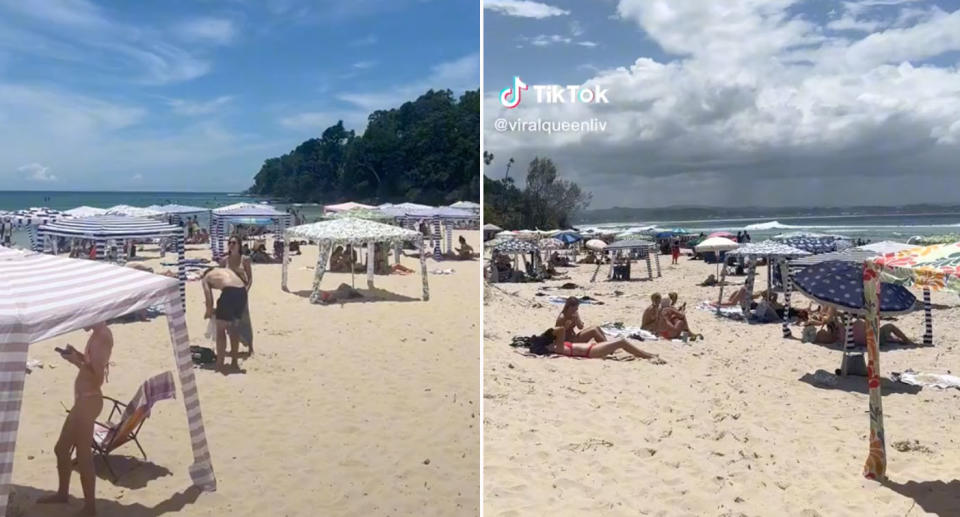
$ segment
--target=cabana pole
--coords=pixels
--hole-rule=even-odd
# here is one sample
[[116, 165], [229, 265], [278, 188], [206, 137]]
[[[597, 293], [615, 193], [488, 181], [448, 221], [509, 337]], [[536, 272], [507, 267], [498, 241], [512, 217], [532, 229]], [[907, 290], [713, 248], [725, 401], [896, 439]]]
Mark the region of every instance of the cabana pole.
[[928, 345], [933, 345], [933, 329], [932, 322], [931, 299], [930, 288], [923, 288], [924, 318], [924, 327], [923, 344]]
[[653, 254], [656, 267], [657, 275], [658, 278], [662, 276], [658, 250], [652, 246], [647, 248], [648, 254], [652, 253]]
[[423, 239], [419, 239], [421, 273], [423, 285], [423, 301], [428, 301], [429, 298], [428, 276], [427, 272], [425, 248]]
[[333, 247], [331, 241], [320, 241], [319, 246], [318, 257], [315, 271], [315, 275], [312, 292], [310, 298], [310, 302], [315, 304], [321, 302], [320, 288], [321, 282], [326, 269], [328, 257]]
[[791, 289], [788, 265], [786, 258], [781, 257], [778, 261], [780, 270], [782, 287], [785, 295], [785, 300], [782, 327], [783, 338], [788, 338], [792, 336], [789, 326], [790, 318], [790, 299]]
[[284, 292], [288, 292], [288, 273], [289, 265], [288, 267], [289, 257], [289, 245], [286, 244], [286, 238], [285, 240], [285, 244], [283, 248], [282, 257], [282, 266], [281, 287]]
[[[28, 349], [28, 343], [24, 342], [4, 343], [0, 351], [0, 425], [4, 432], [0, 434], [0, 451], [3, 451], [4, 460], [0, 464], [0, 515], [6, 515], [6, 511], [11, 488], [13, 464], [22, 404]], [[16, 336], [13, 338], [17, 341], [27, 341], [27, 336]]]
[[721, 305], [723, 301], [723, 292], [725, 283], [726, 267], [721, 270], [719, 289], [719, 295], [717, 305], [717, 309], [716, 314], [719, 316], [721, 313]]
[[[646, 263], [648, 274], [648, 278], [653, 281], [653, 274], [651, 261], [649, 248], [645, 251], [646, 257]], [[659, 266], [658, 268], [658, 277], [659, 275]]]
[[756, 257], [750, 256], [748, 260], [749, 267], [747, 277], [745, 281], [746, 295], [741, 299], [740, 304], [744, 317], [747, 317], [750, 313], [750, 305], [752, 298], [754, 287], [757, 261]]
[[186, 283], [186, 271], [185, 267], [186, 263], [185, 252], [184, 237], [182, 233], [178, 233], [176, 236], [176, 243], [178, 258], [178, 274], [179, 292], [181, 304], [185, 311], [186, 303], [186, 291], [185, 287]]
[[863, 471], [864, 477], [881, 481], [885, 479], [886, 460], [882, 402], [880, 379], [880, 370], [878, 340], [879, 328], [878, 324], [880, 284], [879, 265], [872, 261], [865, 261], [863, 269], [863, 283], [866, 314], [865, 322], [867, 353], [867, 372], [869, 392], [869, 413], [870, 419], [869, 452]]
[[367, 283], [368, 289], [374, 289], [374, 276], [375, 254], [375, 243], [371, 241], [367, 243]]

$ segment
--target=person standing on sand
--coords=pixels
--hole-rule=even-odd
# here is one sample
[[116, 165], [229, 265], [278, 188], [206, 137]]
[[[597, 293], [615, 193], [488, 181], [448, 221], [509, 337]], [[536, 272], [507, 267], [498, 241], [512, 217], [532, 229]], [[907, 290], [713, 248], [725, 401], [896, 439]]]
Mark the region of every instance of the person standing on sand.
[[[226, 374], [225, 364], [226, 344], [228, 333], [231, 343], [231, 369], [239, 370], [238, 353], [240, 339], [237, 324], [242, 317], [248, 302], [246, 288], [241, 278], [231, 268], [208, 268], [201, 277], [201, 281], [205, 299], [205, 309], [204, 320], [216, 316], [216, 371]], [[213, 294], [214, 289], [222, 291], [214, 309]]]
[[[228, 240], [228, 251], [227, 256], [220, 260], [220, 266], [231, 269], [243, 282], [248, 293], [252, 285], [252, 273], [251, 258], [249, 252], [245, 253], [241, 247], [241, 239], [235, 235]], [[249, 355], [253, 355], [253, 337], [252, 326], [250, 322], [249, 309], [249, 305], [246, 305], [240, 322], [239, 335], [241, 342], [247, 346]]]
[[679, 240], [675, 239], [672, 244], [671, 249], [672, 261], [671, 265], [678, 265], [678, 260], [680, 253], [680, 247]]
[[77, 515], [84, 516], [96, 516], [95, 501], [95, 484], [96, 478], [91, 444], [94, 430], [94, 422], [102, 410], [103, 402], [101, 387], [107, 376], [109, 360], [112, 352], [113, 338], [111, 331], [104, 321], [83, 329], [91, 333], [83, 353], [78, 351], [68, 344], [61, 354], [64, 359], [79, 369], [74, 383], [75, 395], [74, 405], [66, 417], [54, 450], [57, 459], [58, 487], [56, 494], [39, 499], [38, 504], [68, 503], [69, 487], [72, 471], [71, 452], [75, 447], [77, 451], [77, 461], [84, 498], [84, 506]]

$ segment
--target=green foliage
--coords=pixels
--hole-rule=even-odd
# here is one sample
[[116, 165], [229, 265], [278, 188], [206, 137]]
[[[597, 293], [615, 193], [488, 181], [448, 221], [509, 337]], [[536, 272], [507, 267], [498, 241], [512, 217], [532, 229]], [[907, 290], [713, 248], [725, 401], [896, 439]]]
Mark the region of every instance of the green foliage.
[[479, 172], [480, 166], [479, 138], [480, 118], [480, 90], [466, 92], [457, 100], [449, 90], [430, 91], [412, 102], [404, 103], [400, 108], [376, 111], [369, 116], [367, 128], [362, 135], [346, 130], [341, 121], [325, 130], [319, 138], [310, 139], [281, 157], [266, 159], [248, 193], [302, 202], [334, 203], [349, 200], [374, 203], [406, 201], [434, 205], [448, 204], [458, 200], [480, 200]]
[[[491, 223], [506, 229], [549, 229], [569, 227], [572, 217], [586, 208], [590, 204], [591, 194], [583, 192], [576, 183], [559, 178], [556, 166], [550, 159], [537, 157], [528, 166], [525, 189], [520, 190], [509, 176], [497, 181], [484, 176], [484, 223]], [[486, 164], [490, 165], [493, 161], [494, 156], [488, 153], [484, 158]], [[513, 163], [512, 157], [508, 162], [508, 166]]]

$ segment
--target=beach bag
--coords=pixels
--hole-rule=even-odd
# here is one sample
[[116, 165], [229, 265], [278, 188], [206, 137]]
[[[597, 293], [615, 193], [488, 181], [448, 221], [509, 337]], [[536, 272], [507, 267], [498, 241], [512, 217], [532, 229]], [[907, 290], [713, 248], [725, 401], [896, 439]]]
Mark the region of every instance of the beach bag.
[[192, 359], [195, 364], [202, 365], [213, 364], [216, 360], [215, 352], [209, 348], [197, 346], [191, 346], [190, 348]]

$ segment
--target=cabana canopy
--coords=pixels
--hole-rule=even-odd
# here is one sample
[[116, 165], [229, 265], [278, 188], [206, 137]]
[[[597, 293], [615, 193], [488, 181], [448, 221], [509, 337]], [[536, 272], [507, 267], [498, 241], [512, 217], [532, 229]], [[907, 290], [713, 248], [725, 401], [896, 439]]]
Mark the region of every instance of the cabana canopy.
[[[637, 250], [642, 252], [641, 257], [645, 259], [649, 279], [653, 281], [653, 266], [651, 262], [651, 255], [656, 266], [657, 277], [662, 276], [659, 259], [659, 255], [656, 251], [656, 244], [650, 241], [637, 239], [627, 240], [616, 241], [606, 246], [603, 251], [607, 252], [612, 256], [621, 250], [631, 251]], [[614, 261], [611, 259], [610, 269], [607, 278], [612, 279], [614, 275]]]
[[538, 243], [538, 247], [542, 250], [553, 250], [562, 249], [566, 246], [563, 242], [558, 239], [550, 237], [552, 238], [541, 239]]
[[[372, 221], [359, 219], [344, 218], [291, 227], [285, 230], [284, 235], [287, 239], [302, 239], [317, 242], [320, 248], [315, 274], [314, 288], [310, 298], [313, 303], [320, 301], [320, 283], [325, 272], [329, 255], [335, 246], [353, 246], [366, 245], [368, 252], [367, 282], [369, 288], [373, 288], [374, 260], [374, 244], [381, 243], [393, 246], [396, 250], [404, 242], [415, 242], [420, 250], [420, 259], [423, 284], [423, 301], [429, 300], [429, 292], [426, 265], [426, 256], [423, 245], [423, 236], [418, 232]], [[282, 287], [286, 292], [288, 271], [287, 248], [285, 246], [282, 275]]]
[[785, 257], [790, 258], [810, 255], [810, 252], [781, 243], [771, 240], [767, 240], [755, 243], [747, 243], [734, 250], [727, 252], [727, 256], [746, 256], [770, 258], [773, 257]]
[[869, 444], [869, 453], [862, 472], [868, 479], [885, 480], [886, 460], [885, 446], [886, 440], [883, 424], [883, 413], [880, 386], [879, 348], [878, 344], [881, 279], [903, 285], [912, 285], [927, 289], [960, 292], [960, 242], [911, 249], [882, 256], [868, 261], [864, 264], [862, 278], [866, 310], [867, 369], [868, 373], [870, 427]]
[[805, 236], [796, 236], [784, 237], [778, 236], [773, 238], [774, 241], [807, 251], [814, 254], [818, 254], [836, 251], [850, 246], [841, 246], [841, 240], [834, 236], [813, 236], [807, 235]]
[[380, 210], [372, 209], [354, 209], [345, 211], [335, 212], [324, 215], [328, 219], [340, 219], [345, 218], [362, 219], [374, 221], [387, 221], [395, 219], [392, 215], [387, 214]]
[[467, 210], [472, 211], [478, 211], [482, 206], [478, 203], [470, 201], [459, 201], [450, 205], [450, 208]]
[[494, 231], [499, 232], [503, 229], [493, 224], [488, 223], [484, 225], [482, 229], [486, 232], [489, 231]]
[[324, 208], [324, 212], [337, 212], [356, 209], [360, 208], [365, 209], [372, 209], [376, 208], [375, 206], [352, 202], [339, 203], [341, 204], [325, 205]]
[[[807, 267], [792, 276], [793, 283], [801, 292], [819, 303], [833, 307], [842, 312], [861, 315], [865, 313], [865, 304], [862, 278], [863, 274], [862, 264], [850, 262], [828, 261]], [[884, 316], [902, 314], [913, 311], [917, 298], [902, 286], [884, 282], [881, 291], [880, 313]]]
[[655, 248], [656, 244], [650, 241], [644, 240], [624, 240], [620, 241], [616, 241], [610, 244], [606, 245], [605, 250], [608, 251], [622, 249], [646, 249]]
[[183, 307], [179, 302], [177, 281], [167, 277], [93, 261], [62, 258], [0, 247], [0, 366], [4, 372], [0, 390], [0, 397], [4, 401], [0, 411], [5, 430], [0, 436], [0, 448], [5, 452], [6, 460], [0, 463], [0, 516], [5, 514], [8, 500], [29, 345], [47, 339], [155, 305], [163, 305], [168, 322], [187, 419], [194, 460], [188, 470], [194, 485], [213, 492], [216, 482], [205, 435]]
[[106, 214], [106, 209], [99, 208], [87, 206], [83, 205], [63, 212], [65, 216], [66, 215], [72, 217], [87, 217]]
[[494, 246], [493, 250], [499, 253], [506, 254], [520, 254], [538, 252], [539, 248], [535, 242], [527, 240], [515, 239], [507, 239]]
[[266, 226], [272, 223], [275, 227], [277, 239], [282, 239], [283, 230], [288, 227], [292, 219], [292, 215], [267, 204], [238, 203], [211, 210], [211, 249], [214, 259], [219, 259], [225, 252], [224, 241], [229, 224], [245, 224]]
[[848, 251], [854, 250], [867, 251], [873, 252], [880, 255], [898, 252], [918, 247], [914, 245], [892, 241], [881, 241], [852, 248]]
[[136, 207], [128, 205], [116, 205], [116, 206], [106, 209], [105, 215], [137, 217], [154, 217], [164, 215], [162, 211], [141, 207]]
[[173, 204], [169, 204], [165, 205], [152, 205], [145, 208], [157, 211], [164, 214], [173, 215], [195, 214], [206, 213], [212, 211], [208, 208], [205, 208], [193, 206]]
[[[186, 276], [183, 231], [178, 227], [152, 219], [132, 217], [104, 215], [81, 218], [63, 219], [38, 228], [38, 241], [36, 251], [45, 251], [45, 236], [93, 240], [96, 254], [94, 258], [104, 258], [106, 242], [110, 240], [124, 241], [137, 239], [166, 238], [175, 240], [178, 257], [178, 277], [182, 302], [185, 307], [185, 290]], [[55, 238], [52, 244], [52, 251], [57, 252]]]

